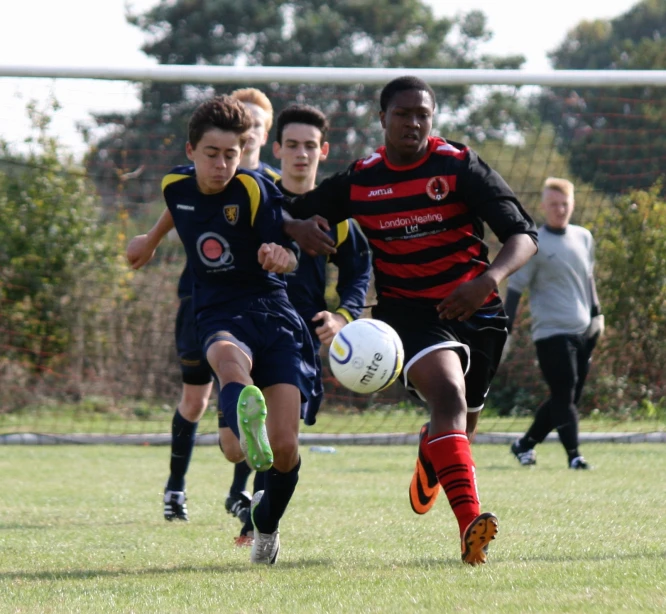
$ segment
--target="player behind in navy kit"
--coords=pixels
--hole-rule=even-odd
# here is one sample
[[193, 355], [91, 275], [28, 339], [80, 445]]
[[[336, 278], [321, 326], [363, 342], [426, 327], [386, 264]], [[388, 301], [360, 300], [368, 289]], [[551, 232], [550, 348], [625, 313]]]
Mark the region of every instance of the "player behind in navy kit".
[[[507, 335], [506, 319], [497, 290], [499, 283], [536, 253], [536, 228], [505, 181], [466, 146], [430, 136], [436, 99], [431, 87], [419, 79], [407, 76], [390, 81], [381, 91], [379, 115], [386, 143], [368, 158], [354, 162], [347, 170], [322, 181], [314, 190], [293, 200], [288, 210], [297, 219], [318, 213], [332, 225], [353, 216], [371, 243], [377, 303], [372, 316], [390, 324], [401, 337], [405, 349], [404, 384], [424, 400], [430, 411], [430, 422], [422, 427], [417, 462], [409, 493], [411, 506], [419, 515], [430, 510], [442, 486], [459, 524], [462, 562], [473, 565], [485, 563], [487, 547], [498, 531], [498, 520], [492, 512], [481, 513], [470, 443], [485, 396], [498, 364]], [[483, 238], [485, 221], [504, 245], [491, 265]]]
[[[361, 315], [370, 280], [371, 265], [369, 247], [366, 239], [351, 220], [345, 220], [330, 229], [327, 233], [336, 247], [336, 253], [330, 256], [312, 256], [301, 252], [298, 268], [287, 276], [287, 291], [290, 301], [309, 328], [315, 347], [318, 374], [315, 393], [303, 410], [305, 424], [314, 425], [323, 395], [322, 368], [319, 352], [321, 345], [329, 345], [335, 334], [349, 322]], [[291, 105], [282, 111], [277, 120], [277, 133], [273, 148], [274, 156], [281, 160], [281, 178], [276, 184], [284, 194], [290, 197], [305, 193], [314, 188], [319, 162], [327, 158], [329, 146], [326, 137], [329, 125], [326, 116], [318, 109], [305, 105]], [[325, 297], [328, 261], [338, 268], [337, 289], [339, 304], [333, 312], [328, 310]], [[240, 546], [251, 544], [253, 527], [250, 517], [245, 523], [235, 543]], [[261, 490], [263, 475], [257, 472], [254, 483], [254, 491]]]
[[266, 144], [273, 121], [273, 108], [271, 102], [264, 92], [255, 88], [243, 88], [232, 91], [230, 96], [242, 102], [252, 115], [253, 120], [251, 129], [247, 132], [247, 137], [239, 167], [259, 172], [275, 182], [280, 178], [280, 171], [260, 159], [262, 147]]
[[[296, 487], [300, 465], [298, 434], [301, 403], [311, 396], [314, 385], [314, 352], [308, 329], [288, 301], [284, 276], [297, 266], [297, 258], [282, 230], [281, 206], [284, 198], [274, 185], [255, 172], [238, 169], [246, 134], [253, 119], [241, 102], [225, 95], [201, 103], [190, 119], [186, 152], [193, 165], [174, 169], [162, 181], [163, 192], [168, 207], [140, 245], [127, 255], [133, 267], [138, 269], [151, 258], [162, 237], [175, 225], [186, 251], [194, 281], [192, 301], [196, 315], [199, 338], [220, 385], [218, 407], [239, 441], [244, 457], [253, 468], [265, 472], [265, 489], [255, 494], [252, 504], [255, 535], [251, 562], [274, 564], [280, 551], [279, 524]], [[242, 460], [227, 453], [231, 463]]]

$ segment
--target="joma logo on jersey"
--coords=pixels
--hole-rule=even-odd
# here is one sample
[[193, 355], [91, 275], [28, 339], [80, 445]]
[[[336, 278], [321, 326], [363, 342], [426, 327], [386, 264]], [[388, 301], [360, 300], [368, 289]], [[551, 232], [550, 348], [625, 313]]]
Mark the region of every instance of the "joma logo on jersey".
[[394, 194], [392, 188], [380, 188], [382, 189], [371, 190], [368, 194], [369, 198], [373, 197], [390, 195]]
[[234, 225], [237, 223], [239, 215], [239, 205], [226, 205], [223, 209], [223, 211], [225, 218], [229, 224]]
[[189, 211], [194, 211], [195, 209], [195, 207], [190, 205], [181, 204], [177, 204], [175, 208]]

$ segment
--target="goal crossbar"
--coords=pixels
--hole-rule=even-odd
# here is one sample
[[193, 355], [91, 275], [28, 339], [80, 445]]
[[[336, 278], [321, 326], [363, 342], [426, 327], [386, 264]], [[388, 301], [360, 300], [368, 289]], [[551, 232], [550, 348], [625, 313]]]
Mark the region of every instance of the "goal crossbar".
[[186, 65], [122, 66], [111, 67], [107, 66], [88, 67], [35, 65], [0, 65], [0, 77], [52, 78], [197, 83], [215, 83], [238, 82], [264, 83], [277, 82], [294, 84], [306, 82], [313, 83], [357, 84], [380, 85], [407, 73], [421, 78], [433, 86], [494, 85], [569, 87], [573, 86], [638, 87], [666, 87], [666, 70], [559, 70], [537, 73], [518, 70], [472, 69], [357, 68], [323, 67], [235, 66]]

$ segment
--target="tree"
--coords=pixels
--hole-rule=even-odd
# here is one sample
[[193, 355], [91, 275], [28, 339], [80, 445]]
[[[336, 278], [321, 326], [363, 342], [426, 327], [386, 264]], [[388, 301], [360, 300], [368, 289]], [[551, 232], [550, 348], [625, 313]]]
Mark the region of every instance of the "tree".
[[[82, 170], [63, 157], [57, 140], [48, 136], [49, 114], [32, 106], [28, 108], [37, 135], [28, 139], [33, 149], [27, 154], [15, 154], [6, 143], [0, 141], [0, 323], [0, 345], [3, 349], [0, 365], [0, 380], [10, 365], [9, 376], [15, 380], [17, 371], [26, 377], [26, 387], [58, 366], [67, 365], [76, 333], [74, 323], [82, 320], [83, 314], [94, 310], [110, 288], [123, 283], [120, 271], [120, 244], [124, 239], [106, 225], [101, 215], [100, 204]], [[79, 298], [95, 284], [99, 284], [92, 293], [96, 300], [84, 304]]]
[[[479, 45], [491, 37], [483, 14], [475, 11], [456, 19], [437, 19], [421, 0], [343, 0], [333, 3], [323, 0], [247, 0], [241, 3], [234, 0], [165, 0], [145, 13], [127, 18], [150, 37], [142, 50], [163, 64], [183, 64], [293, 66], [357, 67], [409, 67], [475, 68], [518, 68], [524, 60], [521, 55], [501, 58], [481, 55]], [[171, 166], [182, 162], [187, 118], [198, 101], [214, 92], [214, 88], [179, 84], [148, 83], [141, 90], [142, 109], [137, 113], [124, 116], [115, 114], [96, 117], [97, 125], [105, 127], [108, 134], [91, 149], [86, 165], [109, 202], [120, 195], [123, 203], [144, 202], [157, 195], [160, 175]], [[378, 88], [360, 83], [351, 86], [309, 85], [288, 86], [275, 83], [261, 87], [271, 96], [277, 114], [286, 104], [299, 101], [317, 105], [331, 118], [331, 152], [327, 172], [338, 169], [377, 146], [381, 135], [377, 119]], [[469, 129], [497, 138], [504, 126], [520, 124], [512, 93], [499, 93], [486, 104], [475, 99], [468, 88], [439, 89], [438, 96], [444, 117], [454, 118], [462, 107], [487, 106], [482, 118], [469, 112], [464, 117]], [[230, 91], [241, 84], [225, 84], [218, 92]], [[129, 171], [139, 176], [127, 181]], [[449, 119], [447, 126], [455, 126], [455, 120]], [[499, 109], [514, 109], [510, 114]]]
[[[568, 154], [572, 173], [609, 193], [625, 193], [632, 189], [649, 189], [663, 174], [663, 162], [666, 157], [666, 90], [655, 87], [614, 88], [582, 88], [575, 89], [557, 88], [548, 91], [539, 99], [538, 108], [542, 118], [557, 125], [560, 149]], [[627, 12], [612, 20], [583, 21], [571, 31], [563, 42], [550, 56], [554, 67], [558, 69], [662, 69], [666, 62], [666, 0], [643, 0]]]

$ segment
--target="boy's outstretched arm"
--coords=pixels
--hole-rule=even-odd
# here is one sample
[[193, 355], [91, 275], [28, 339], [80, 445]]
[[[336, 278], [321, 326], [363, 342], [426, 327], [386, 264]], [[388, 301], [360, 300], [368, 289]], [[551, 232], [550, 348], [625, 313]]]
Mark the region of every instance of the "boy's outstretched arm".
[[330, 228], [328, 221], [319, 215], [315, 215], [306, 220], [294, 219], [287, 211], [283, 209], [283, 229], [286, 235], [295, 241], [304, 252], [311, 256], [324, 255], [333, 255], [337, 252], [334, 242], [326, 233]]
[[147, 234], [139, 235], [133, 238], [129, 243], [126, 252], [127, 259], [131, 267], [136, 270], [140, 268], [152, 259], [156, 249], [163, 238], [174, 226], [173, 219], [169, 210], [166, 208], [156, 223]]

